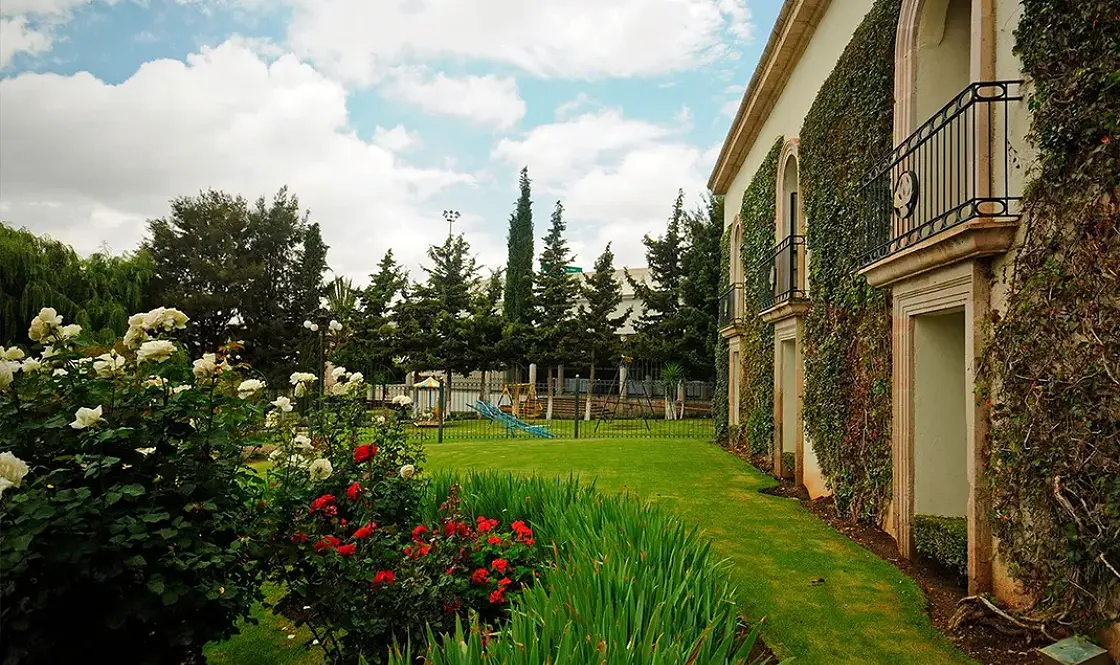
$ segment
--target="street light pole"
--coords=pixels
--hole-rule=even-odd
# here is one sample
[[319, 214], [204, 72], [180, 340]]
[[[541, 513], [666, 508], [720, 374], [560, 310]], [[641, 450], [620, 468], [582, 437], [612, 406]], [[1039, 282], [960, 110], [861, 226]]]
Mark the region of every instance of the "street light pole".
[[452, 227], [453, 223], [459, 219], [460, 215], [459, 211], [453, 210], [443, 210], [443, 216], [449, 227], [449, 240], [452, 236]]

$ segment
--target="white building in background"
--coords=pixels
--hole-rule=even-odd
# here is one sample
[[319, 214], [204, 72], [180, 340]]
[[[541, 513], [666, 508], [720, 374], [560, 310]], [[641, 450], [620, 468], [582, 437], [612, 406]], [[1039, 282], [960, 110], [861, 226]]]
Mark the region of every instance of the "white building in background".
[[[615, 279], [621, 286], [622, 300], [615, 310], [613, 316], [617, 317], [629, 309], [631, 314], [616, 333], [623, 337], [635, 334], [635, 323], [644, 311], [644, 302], [637, 297], [632, 286], [626, 278], [626, 271], [636, 281], [645, 284], [651, 284], [650, 272], [648, 267], [641, 267], [637, 268], [624, 268], [615, 271]], [[585, 283], [589, 273], [578, 273], [581, 284]], [[582, 297], [577, 300], [577, 306], [586, 305], [587, 301]]]

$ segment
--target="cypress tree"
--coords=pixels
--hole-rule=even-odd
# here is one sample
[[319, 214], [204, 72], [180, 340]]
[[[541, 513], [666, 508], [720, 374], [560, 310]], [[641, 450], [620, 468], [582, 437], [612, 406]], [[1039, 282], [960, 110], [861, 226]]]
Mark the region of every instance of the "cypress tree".
[[503, 313], [507, 323], [522, 324], [532, 324], [532, 296], [533, 280], [532, 267], [534, 248], [531, 202], [531, 182], [528, 175], [528, 170], [525, 166], [521, 171], [519, 183], [520, 193], [515, 210], [510, 219], [507, 246], [507, 259], [503, 305]]

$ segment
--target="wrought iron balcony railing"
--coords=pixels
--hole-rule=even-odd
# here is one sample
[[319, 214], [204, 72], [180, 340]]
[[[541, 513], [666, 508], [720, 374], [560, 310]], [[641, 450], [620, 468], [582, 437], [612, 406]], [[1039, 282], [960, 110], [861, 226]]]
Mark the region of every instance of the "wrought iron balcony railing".
[[970, 220], [978, 218], [1017, 217], [1021, 191], [1010, 179], [1008, 136], [1009, 104], [1021, 100], [1020, 81], [973, 82], [892, 151], [891, 155], [862, 182], [860, 195], [865, 250], [860, 264], [866, 266]]
[[742, 323], [744, 305], [742, 283], [730, 284], [719, 300], [718, 327], [722, 330]]
[[763, 284], [769, 285], [762, 292], [758, 303], [760, 312], [787, 302], [806, 299], [806, 293], [803, 287], [805, 279], [805, 237], [800, 235], [791, 235], [782, 240], [758, 265]]

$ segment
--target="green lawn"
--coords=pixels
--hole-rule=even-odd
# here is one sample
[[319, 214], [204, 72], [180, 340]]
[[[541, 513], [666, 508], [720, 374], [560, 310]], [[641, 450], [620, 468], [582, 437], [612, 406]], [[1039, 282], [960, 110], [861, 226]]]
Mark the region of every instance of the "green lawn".
[[[895, 568], [828, 527], [793, 500], [760, 494], [757, 490], [776, 484], [771, 478], [709, 443], [690, 440], [585, 440], [573, 441], [502, 441], [428, 445], [428, 470], [469, 470], [496, 469], [517, 473], [567, 476], [571, 473], [596, 480], [603, 491], [628, 491], [673, 508], [687, 520], [695, 520], [713, 540], [715, 550], [728, 559], [741, 596], [741, 611], [753, 621], [762, 621], [763, 637], [778, 655], [809, 665], [944, 665], [974, 663], [933, 629], [924, 612], [925, 597], [916, 584]], [[261, 627], [249, 627], [250, 633], [208, 650], [209, 662], [247, 665], [311, 664], [318, 660], [284, 660], [286, 636], [277, 627], [287, 623], [262, 611]]]

